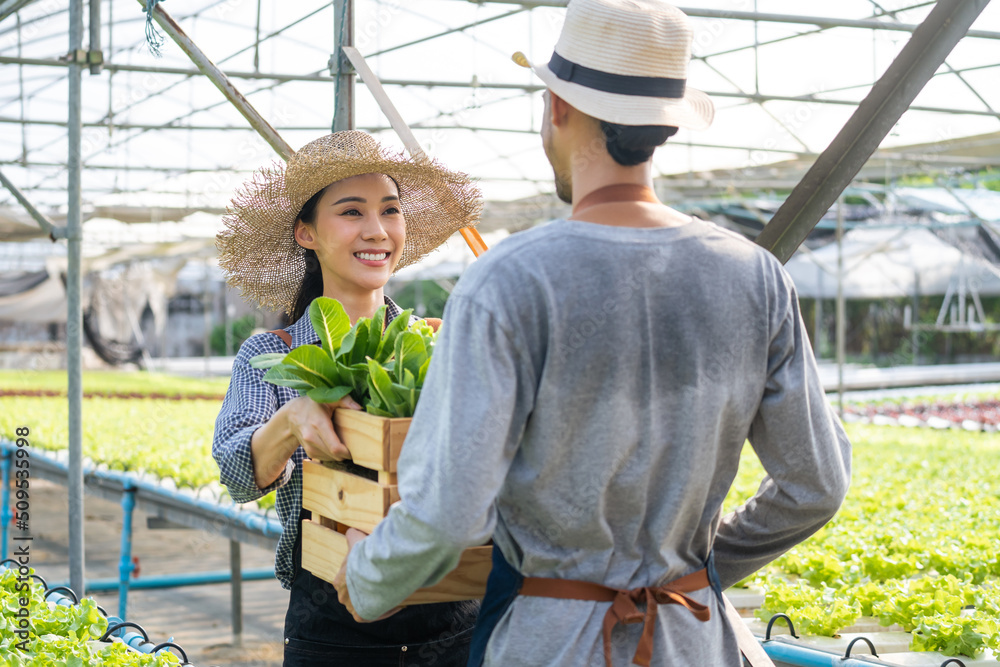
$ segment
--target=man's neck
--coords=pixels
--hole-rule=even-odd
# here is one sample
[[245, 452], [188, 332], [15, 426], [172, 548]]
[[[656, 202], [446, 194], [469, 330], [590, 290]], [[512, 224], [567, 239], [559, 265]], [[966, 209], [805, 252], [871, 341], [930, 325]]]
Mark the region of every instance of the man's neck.
[[632, 167], [626, 167], [616, 164], [608, 157], [611, 164], [599, 163], [598, 159], [594, 159], [589, 163], [581, 157], [573, 162], [577, 167], [572, 170], [572, 203], [574, 207], [586, 196], [592, 192], [609, 185], [624, 184], [633, 184], [646, 186], [652, 189], [651, 161]]
[[[620, 184], [634, 184], [653, 188], [651, 160], [636, 166], [623, 166], [618, 164], [606, 152], [599, 156], [578, 154], [572, 161], [572, 202], [574, 207], [590, 193], [606, 186]], [[598, 204], [573, 213], [571, 219], [611, 226], [634, 227], [665, 227], [686, 224], [691, 218], [662, 204], [656, 203], [631, 201]]]

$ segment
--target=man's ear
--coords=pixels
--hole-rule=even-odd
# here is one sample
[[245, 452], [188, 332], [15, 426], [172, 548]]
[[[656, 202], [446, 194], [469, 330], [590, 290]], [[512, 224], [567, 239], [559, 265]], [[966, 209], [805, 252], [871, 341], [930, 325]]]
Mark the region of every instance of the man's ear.
[[573, 108], [564, 100], [550, 90], [548, 91], [549, 99], [549, 106], [550, 120], [552, 125], [558, 127], [565, 127], [570, 113]]
[[308, 249], [315, 249], [316, 242], [314, 236], [312, 228], [304, 223], [300, 220], [296, 220], [294, 227], [294, 237], [297, 243], [302, 247]]

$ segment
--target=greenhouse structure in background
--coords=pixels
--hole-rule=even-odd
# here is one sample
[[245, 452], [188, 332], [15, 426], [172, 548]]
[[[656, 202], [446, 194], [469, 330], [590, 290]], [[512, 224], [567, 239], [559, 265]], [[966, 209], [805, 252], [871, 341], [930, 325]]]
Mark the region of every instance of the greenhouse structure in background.
[[[328, 131], [363, 128], [391, 147], [426, 153], [478, 178], [487, 202], [479, 228], [488, 243], [569, 213], [557, 198], [538, 135], [542, 86], [509, 58], [518, 49], [537, 61], [548, 57], [562, 21], [566, 0], [341, 0], [289, 3], [206, 0], [165, 3], [154, 0], [0, 0], [0, 365], [15, 365], [27, 351], [67, 369], [69, 390], [69, 454], [50, 474], [70, 488], [70, 588], [85, 592], [82, 520], [84, 486], [80, 412], [83, 364], [225, 374], [242, 337], [284, 324], [279, 316], [252, 308], [227, 289], [215, 262], [214, 238], [233, 191], [255, 168], [288, 158], [296, 148]], [[716, 102], [715, 124], [706, 132], [679, 131], [654, 157], [656, 189], [661, 201], [751, 237], [782, 260], [795, 281], [818, 358], [831, 361], [827, 386], [842, 394], [852, 381], [893, 384], [891, 367], [951, 365], [947, 376], [928, 369], [925, 383], [1000, 380], [1000, 340], [1000, 49], [1000, 6], [985, 0], [853, 0], [809, 4], [780, 0], [709, 0], [681, 6], [695, 26], [691, 82]], [[388, 287], [433, 316], [474, 253], [456, 236], [443, 249], [397, 275]], [[212, 520], [213, 509], [197, 499], [159, 491], [112, 476], [103, 485], [130, 510], [137, 502], [169, 511], [172, 521], [198, 526]], [[231, 520], [234, 633], [239, 633], [240, 540], [274, 541], [273, 518], [218, 510]], [[812, 655], [809, 649], [764, 640], [765, 649], [790, 665], [881, 663]], [[887, 368], [874, 380], [860, 374], [862, 362]]]

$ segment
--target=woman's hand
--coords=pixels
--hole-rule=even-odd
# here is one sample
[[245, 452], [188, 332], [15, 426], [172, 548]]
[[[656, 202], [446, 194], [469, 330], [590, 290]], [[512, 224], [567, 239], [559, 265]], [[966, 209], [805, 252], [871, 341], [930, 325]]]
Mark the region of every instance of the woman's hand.
[[263, 426], [257, 429], [251, 437], [251, 453], [255, 481], [260, 489], [265, 489], [277, 480], [298, 447], [302, 446], [309, 457], [316, 460], [342, 460], [350, 457], [349, 451], [338, 438], [333, 428], [332, 419], [333, 410], [339, 407], [360, 410], [361, 406], [349, 396], [335, 403], [320, 404], [305, 396], [300, 396], [282, 405]]
[[[357, 622], [362, 623], [370, 622], [358, 615], [351, 601], [348, 587], [346, 581], [346, 572], [348, 557], [352, 548], [366, 537], [367, 534], [355, 528], [349, 528], [345, 536], [348, 542], [348, 553], [345, 557], [339, 570], [334, 579], [333, 584], [338, 594], [338, 599], [346, 608]], [[399, 612], [403, 607], [396, 607], [375, 620], [383, 620]]]
[[360, 410], [361, 406], [355, 400], [348, 396], [335, 403], [319, 403], [306, 396], [301, 396], [290, 401], [280, 408], [279, 412], [284, 411], [290, 433], [303, 448], [310, 459], [322, 461], [350, 459], [350, 452], [337, 436], [333, 428], [332, 417], [334, 409], [341, 408]]

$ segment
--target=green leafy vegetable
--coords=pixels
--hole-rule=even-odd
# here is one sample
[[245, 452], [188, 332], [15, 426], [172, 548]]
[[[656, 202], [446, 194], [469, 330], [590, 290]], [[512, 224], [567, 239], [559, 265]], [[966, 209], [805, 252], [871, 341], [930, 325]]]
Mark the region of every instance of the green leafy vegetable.
[[938, 614], [922, 617], [913, 631], [912, 650], [919, 651], [939, 651], [947, 656], [973, 656], [987, 645], [988, 632], [981, 632], [980, 625], [990, 629], [995, 629], [996, 621], [984, 623], [974, 616], [964, 616], [948, 614]]
[[[23, 581], [19, 581], [16, 569], [0, 570], [0, 655], [4, 660], [3, 664], [13, 667], [164, 667], [181, 664], [179, 658], [170, 652], [162, 651], [154, 655], [144, 654], [131, 650], [121, 642], [97, 642], [107, 629], [107, 621], [97, 608], [96, 601], [87, 597], [75, 605], [60, 605], [44, 599], [44, 588], [32, 579], [28, 581], [28, 590], [22, 590]], [[26, 630], [20, 625], [22, 600], [26, 601], [30, 620]]]
[[[860, 616], [872, 617], [884, 626], [912, 632], [911, 649], [977, 657], [987, 647], [1000, 657], [1000, 555], [996, 545], [1000, 527], [1000, 442], [995, 434], [896, 428], [849, 424], [846, 428], [853, 444], [853, 487], [839, 513], [824, 528], [746, 582], [764, 588], [765, 602], [757, 617], [768, 619], [774, 613], [787, 613], [804, 634], [832, 634], [854, 625]], [[748, 447], [726, 505], [731, 510], [753, 496], [765, 471]]]
[[381, 306], [371, 319], [359, 318], [352, 326], [342, 305], [334, 299], [319, 297], [310, 305], [309, 316], [321, 339], [322, 347], [307, 345], [301, 346], [284, 355], [266, 354], [251, 359], [252, 367], [269, 369], [262, 379], [274, 384], [291, 388], [319, 402], [335, 402], [350, 394], [368, 413], [388, 417], [409, 417], [413, 415], [429, 366], [435, 335], [433, 330], [423, 322], [409, 324], [412, 311], [404, 311], [385, 327], [386, 308]]
[[320, 296], [311, 305], [309, 311], [310, 319], [324, 349], [328, 351], [339, 349], [343, 338], [351, 329], [350, 319], [340, 302]]

